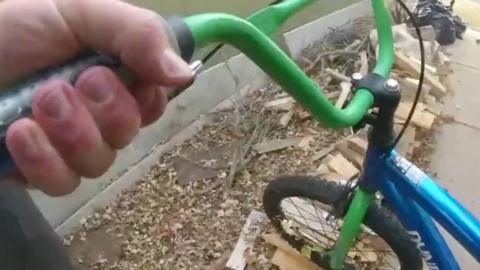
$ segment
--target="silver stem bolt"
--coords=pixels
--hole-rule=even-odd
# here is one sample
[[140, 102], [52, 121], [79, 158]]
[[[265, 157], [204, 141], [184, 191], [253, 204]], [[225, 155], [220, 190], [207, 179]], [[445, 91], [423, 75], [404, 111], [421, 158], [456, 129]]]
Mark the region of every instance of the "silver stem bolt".
[[360, 81], [363, 77], [363, 75], [361, 73], [357, 72], [352, 74], [352, 79], [355, 81]]
[[391, 78], [387, 80], [385, 84], [387, 89], [390, 91], [394, 91], [395, 92], [400, 90], [399, 88], [399, 84], [397, 80]]

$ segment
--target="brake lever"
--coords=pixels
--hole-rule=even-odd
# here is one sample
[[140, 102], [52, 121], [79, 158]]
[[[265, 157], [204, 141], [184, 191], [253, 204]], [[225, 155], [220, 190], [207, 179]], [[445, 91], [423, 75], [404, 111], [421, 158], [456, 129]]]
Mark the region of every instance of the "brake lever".
[[194, 82], [195, 78], [203, 67], [203, 62], [199, 60], [195, 60], [197, 61], [192, 62], [189, 66], [192, 70], [194, 74], [194, 78], [193, 79], [190, 83], [185, 85], [182, 87], [177, 88], [168, 94], [168, 100], [170, 101], [175, 98], [191, 86]]

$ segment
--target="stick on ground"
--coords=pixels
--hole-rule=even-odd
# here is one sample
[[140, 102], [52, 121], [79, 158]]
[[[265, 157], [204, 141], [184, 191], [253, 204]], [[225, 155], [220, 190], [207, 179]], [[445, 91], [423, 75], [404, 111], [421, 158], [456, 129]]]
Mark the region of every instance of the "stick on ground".
[[351, 91], [352, 84], [348, 82], [342, 82], [340, 83], [341, 89], [342, 89], [339, 97], [335, 105], [335, 107], [340, 108], [342, 108], [344, 105]]
[[263, 225], [265, 224], [266, 216], [263, 212], [252, 210], [243, 228], [239, 238], [233, 251], [226, 265], [227, 269], [240, 270], [244, 270], [247, 264], [247, 260], [245, 254], [248, 249], [252, 249], [256, 239], [263, 229]]

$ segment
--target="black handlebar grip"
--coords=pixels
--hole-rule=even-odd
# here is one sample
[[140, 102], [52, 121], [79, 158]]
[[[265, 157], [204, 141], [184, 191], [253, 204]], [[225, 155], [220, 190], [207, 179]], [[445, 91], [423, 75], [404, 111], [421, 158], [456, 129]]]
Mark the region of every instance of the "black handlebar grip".
[[177, 43], [181, 57], [188, 63], [192, 59], [195, 48], [195, 44], [193, 35], [190, 29], [183, 19], [177, 16], [174, 16], [167, 19], [167, 23], [175, 36], [175, 39]]
[[[47, 80], [56, 79], [60, 79], [65, 80], [73, 84], [81, 73], [90, 67], [99, 65], [109, 67], [129, 86], [133, 84], [135, 80], [134, 75], [124, 67], [118, 57], [90, 51], [85, 53], [62, 64], [42, 70], [26, 80], [0, 91], [0, 182], [4, 175], [13, 169], [13, 163], [5, 144], [5, 135], [8, 128], [13, 122], [21, 118], [31, 116], [32, 111], [31, 107], [34, 96], [37, 91]], [[190, 30], [184, 21], [179, 17], [173, 17], [167, 20], [168, 26], [166, 26], [171, 45], [175, 48], [186, 62], [190, 61], [194, 52], [194, 39]]]

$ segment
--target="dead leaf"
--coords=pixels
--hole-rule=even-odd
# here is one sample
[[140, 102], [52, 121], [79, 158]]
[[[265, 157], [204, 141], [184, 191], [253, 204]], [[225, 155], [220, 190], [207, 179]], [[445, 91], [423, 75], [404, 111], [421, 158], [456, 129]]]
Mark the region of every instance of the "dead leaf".
[[196, 181], [204, 179], [209, 179], [217, 176], [217, 172], [210, 168], [205, 168], [198, 165], [182, 157], [178, 157], [175, 161], [173, 165], [176, 171], [177, 181], [179, 185], [185, 185], [193, 181]]

